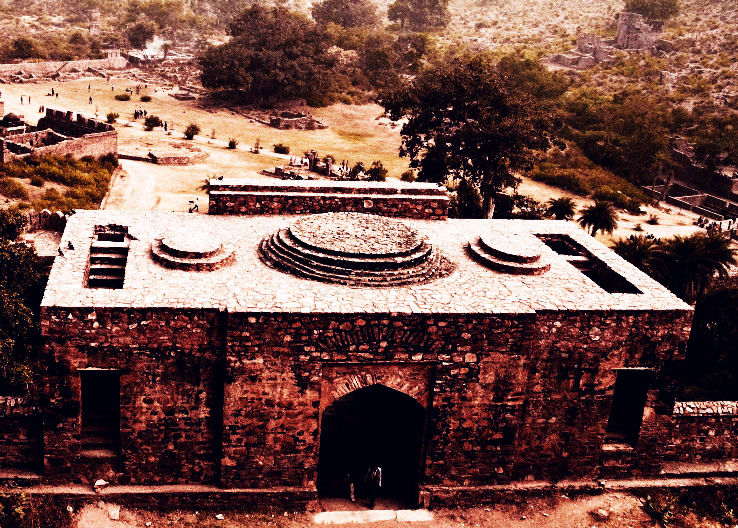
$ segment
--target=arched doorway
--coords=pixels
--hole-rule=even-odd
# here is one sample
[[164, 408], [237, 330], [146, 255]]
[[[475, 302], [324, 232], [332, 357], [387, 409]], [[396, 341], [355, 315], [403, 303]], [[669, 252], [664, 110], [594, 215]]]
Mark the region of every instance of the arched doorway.
[[366, 493], [364, 478], [370, 465], [379, 465], [382, 469], [382, 486], [380, 497], [388, 498], [407, 507], [416, 506], [418, 498], [418, 490], [425, 424], [425, 410], [415, 399], [403, 393], [382, 385], [376, 384], [353, 391], [336, 400], [324, 410], [322, 416], [317, 485], [321, 497], [348, 497], [347, 473], [351, 475], [356, 487], [357, 496], [362, 498]]

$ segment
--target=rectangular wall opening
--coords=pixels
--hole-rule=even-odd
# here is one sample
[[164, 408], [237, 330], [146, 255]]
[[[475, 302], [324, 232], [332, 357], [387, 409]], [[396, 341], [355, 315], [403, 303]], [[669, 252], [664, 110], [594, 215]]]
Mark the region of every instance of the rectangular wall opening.
[[98, 457], [115, 456], [119, 453], [120, 437], [120, 372], [116, 370], [85, 369], [80, 371], [81, 385], [81, 436], [82, 448], [85, 454]]
[[641, 294], [642, 292], [621, 275], [613, 270], [604, 262], [593, 254], [581, 244], [568, 235], [564, 234], [538, 234], [537, 237], [556, 253], [565, 257], [568, 261], [602, 289], [609, 293]]
[[650, 369], [640, 368], [629, 368], [625, 369], [617, 369], [617, 374], [611, 410], [606, 430], [606, 443], [622, 443], [634, 446], [638, 439], [649, 386], [651, 373]]

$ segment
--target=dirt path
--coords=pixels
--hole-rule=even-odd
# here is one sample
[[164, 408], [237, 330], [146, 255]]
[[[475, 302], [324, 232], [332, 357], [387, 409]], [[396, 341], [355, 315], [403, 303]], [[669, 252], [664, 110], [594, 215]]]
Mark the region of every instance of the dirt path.
[[[643, 510], [641, 500], [637, 497], [626, 493], [613, 492], [600, 495], [570, 499], [565, 495], [547, 499], [535, 499], [515, 505], [507, 504], [466, 509], [433, 511], [433, 520], [412, 522], [384, 521], [361, 524], [370, 528], [440, 528], [463, 527], [492, 528], [637, 528], [655, 528], [659, 525], [651, 520]], [[121, 508], [119, 521], [110, 520], [108, 511], [111, 504], [88, 505], [75, 515], [76, 528], [135, 528], [147, 526], [189, 528], [221, 527], [226, 528], [296, 528], [315, 525], [313, 513], [251, 513], [177, 511], [166, 513]], [[219, 513], [223, 516], [222, 520], [216, 517]]]

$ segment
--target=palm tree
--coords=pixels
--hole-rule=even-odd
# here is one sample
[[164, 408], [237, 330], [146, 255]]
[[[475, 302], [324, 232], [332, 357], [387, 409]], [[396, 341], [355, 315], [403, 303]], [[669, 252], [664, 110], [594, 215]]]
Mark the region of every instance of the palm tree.
[[575, 202], [570, 197], [562, 197], [558, 198], [553, 198], [548, 200], [547, 216], [552, 216], [557, 220], [570, 220], [575, 215]]
[[632, 235], [628, 238], [621, 238], [612, 245], [612, 249], [620, 256], [646, 273], [650, 274], [653, 270], [652, 267], [654, 256], [654, 251], [656, 244], [656, 240], [640, 235], [636, 236]]
[[689, 303], [693, 303], [700, 298], [716, 275], [721, 278], [725, 278], [728, 274], [730, 266], [736, 264], [736, 251], [730, 247], [730, 240], [717, 233], [706, 234], [696, 233], [689, 236], [681, 236], [677, 235], [656, 245], [654, 255], [654, 271], [661, 282], [674, 293]]
[[606, 232], [611, 234], [616, 228], [618, 218], [617, 213], [612, 203], [608, 201], [599, 200], [595, 200], [593, 205], [586, 207], [581, 211], [581, 215], [578, 221], [583, 228], [591, 227], [591, 235], [595, 236], [597, 231]]

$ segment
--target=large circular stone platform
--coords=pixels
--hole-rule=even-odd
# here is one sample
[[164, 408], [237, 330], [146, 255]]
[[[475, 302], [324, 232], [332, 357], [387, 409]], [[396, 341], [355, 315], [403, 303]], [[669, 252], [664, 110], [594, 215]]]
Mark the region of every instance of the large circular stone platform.
[[259, 248], [260, 257], [269, 266], [301, 277], [328, 282], [358, 286], [387, 286], [422, 283], [447, 275], [454, 269], [454, 265], [417, 232], [401, 222], [384, 217], [359, 213], [346, 213], [342, 212], [312, 215], [298, 220], [290, 227], [279, 231], [263, 239]]
[[231, 263], [235, 258], [233, 249], [228, 245], [222, 243], [210, 234], [179, 230], [171, 232], [167, 235], [154, 241], [151, 248], [152, 256], [156, 262], [166, 267], [191, 271], [208, 271], [217, 269]]

